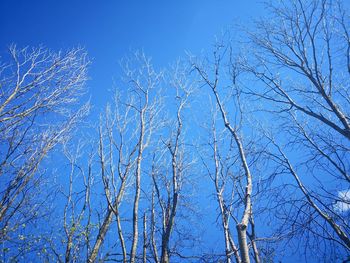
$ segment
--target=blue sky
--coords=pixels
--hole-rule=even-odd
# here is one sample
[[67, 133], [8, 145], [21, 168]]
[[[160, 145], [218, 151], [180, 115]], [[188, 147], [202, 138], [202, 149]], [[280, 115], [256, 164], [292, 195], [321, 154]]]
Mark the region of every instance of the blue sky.
[[95, 107], [103, 106], [109, 89], [111, 89], [113, 77], [117, 77], [119, 68], [118, 61], [131, 50], [142, 49], [147, 55], [152, 57], [156, 66], [166, 66], [184, 54], [185, 50], [194, 53], [209, 49], [214, 40], [214, 36], [231, 25], [237, 23], [247, 24], [253, 18], [261, 15], [262, 5], [256, 0], [234, 1], [227, 0], [159, 1], [152, 0], [148, 1], [111, 1], [55, 0], [1, 0], [0, 5], [1, 14], [0, 19], [0, 55], [12, 43], [22, 46], [42, 44], [52, 50], [67, 49], [76, 46], [82, 46], [86, 48], [92, 61], [89, 86]]
[[[0, 21], [0, 54], [5, 52], [6, 48], [13, 43], [21, 47], [43, 45], [53, 50], [66, 49], [78, 46], [85, 47], [92, 61], [89, 75], [91, 79], [88, 83], [93, 105], [97, 112], [102, 109], [111, 96], [113, 78], [118, 78], [120, 71], [118, 61], [133, 50], [143, 49], [147, 56], [151, 56], [156, 67], [163, 67], [173, 62], [178, 58], [185, 55], [185, 50], [198, 55], [202, 51], [209, 50], [217, 35], [234, 24], [240, 24], [247, 25], [263, 13], [262, 4], [257, 0], [210, 0], [147, 1], [135, 0], [126, 1], [56, 0], [0, 0], [0, 7], [1, 12]], [[212, 228], [213, 233], [216, 228]]]
[[[16, 44], [20, 47], [42, 45], [55, 51], [80, 46], [86, 49], [92, 62], [89, 73], [90, 79], [88, 83], [89, 93], [96, 113], [105, 107], [105, 103], [111, 98], [113, 79], [118, 79], [120, 72], [119, 61], [133, 50], [142, 49], [147, 55], [152, 57], [156, 68], [165, 67], [180, 57], [185, 55], [185, 50], [197, 55], [203, 51], [210, 51], [215, 35], [219, 35], [224, 30], [235, 24], [250, 25], [254, 19], [264, 15], [264, 9], [261, 0], [177, 0], [170, 1], [143, 0], [104, 0], [100, 1], [84, 0], [0, 0], [0, 56], [4, 53], [9, 45]], [[349, 7], [350, 1], [343, 0], [344, 4]], [[208, 230], [217, 233], [217, 229], [213, 227]], [[291, 263], [297, 260], [289, 259]], [[215, 245], [221, 246], [220, 242]]]

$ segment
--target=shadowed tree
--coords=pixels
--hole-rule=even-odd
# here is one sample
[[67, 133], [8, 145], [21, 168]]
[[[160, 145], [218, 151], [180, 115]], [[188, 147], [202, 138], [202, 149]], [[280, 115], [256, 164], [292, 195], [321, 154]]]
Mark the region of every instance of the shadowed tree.
[[350, 16], [342, 6], [342, 2], [325, 0], [313, 1], [294, 0], [277, 4], [268, 4], [269, 16], [257, 22], [255, 31], [248, 32], [250, 40], [249, 52], [241, 59], [241, 70], [247, 73], [247, 83], [254, 81], [255, 85], [246, 85], [245, 93], [249, 96], [250, 100], [258, 102], [256, 109], [269, 116], [270, 128], [264, 129], [271, 146], [269, 157], [276, 166], [274, 177], [281, 184], [280, 198], [274, 199], [278, 208], [275, 215], [282, 221], [279, 229], [281, 236], [292, 238], [298, 236], [297, 247], [301, 245], [300, 239], [307, 248], [317, 249], [330, 260], [349, 256], [350, 242], [349, 213], [347, 208], [349, 203], [349, 154], [350, 124], [349, 107], [350, 41], [348, 28]]

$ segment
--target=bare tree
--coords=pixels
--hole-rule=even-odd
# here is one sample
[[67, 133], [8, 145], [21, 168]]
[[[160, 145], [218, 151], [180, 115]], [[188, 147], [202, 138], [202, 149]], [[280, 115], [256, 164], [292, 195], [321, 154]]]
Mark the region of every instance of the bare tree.
[[[266, 92], [260, 95], [263, 99], [277, 103], [281, 107], [281, 111], [295, 110], [325, 125], [346, 138], [350, 139], [349, 132], [350, 127], [348, 121], [346, 107], [348, 100], [347, 88], [348, 84], [349, 50], [349, 39], [346, 24], [348, 18], [340, 6], [334, 6], [328, 0], [306, 2], [301, 0], [296, 0], [285, 6], [280, 7], [270, 6], [273, 16], [273, 20], [267, 20], [259, 21], [257, 33], [251, 33], [251, 39], [256, 51], [256, 64], [246, 68], [265, 84]], [[279, 75], [282, 67], [288, 74]], [[283, 80], [289, 80], [295, 76], [294, 82], [287, 82]]]
[[[163, 133], [170, 135], [167, 137], [163, 134], [160, 135], [162, 144], [154, 153], [152, 170], [151, 174], [154, 190], [152, 194], [151, 215], [151, 238], [154, 260], [156, 262], [160, 262], [165, 263], [170, 262], [171, 253], [170, 244], [172, 234], [175, 224], [176, 216], [181, 200], [181, 193], [183, 186], [184, 180], [191, 165], [191, 161], [185, 161], [185, 149], [183, 129], [183, 110], [189, 102], [189, 97], [193, 90], [193, 84], [188, 78], [188, 76], [180, 61], [172, 68], [169, 84], [171, 89], [175, 91], [174, 97], [176, 105], [175, 117], [175, 121], [168, 121], [165, 128], [171, 130]], [[160, 260], [158, 256], [157, 246], [155, 240], [155, 228], [157, 228], [155, 220], [155, 203], [154, 198], [155, 196], [160, 209], [161, 221], [161, 229]]]
[[43, 161], [57, 144], [65, 140], [75, 125], [88, 111], [88, 105], [76, 110], [79, 105], [78, 99], [85, 91], [85, 85], [88, 62], [85, 51], [79, 48], [64, 52], [56, 53], [44, 48], [26, 48], [20, 49], [12, 45], [9, 50], [9, 56], [5, 58], [0, 67], [0, 146], [1, 150], [0, 171], [0, 242], [10, 241], [16, 237], [10, 233], [16, 231], [19, 226], [32, 221], [38, 216], [39, 207], [32, 203], [33, 199], [31, 192], [39, 185], [40, 171], [40, 166]]
[[[347, 209], [349, 201], [347, 192], [349, 188], [349, 141], [350, 137], [349, 114], [349, 68], [350, 46], [348, 29], [349, 17], [342, 5], [341, 1], [330, 1], [326, 0], [314, 1], [297, 0], [278, 4], [267, 4], [271, 16], [256, 22], [256, 31], [248, 33], [251, 41], [250, 51], [241, 61], [241, 69], [249, 73], [247, 81], [258, 80], [257, 85], [246, 85], [246, 94], [251, 95], [251, 101], [258, 99], [259, 109], [266, 113], [271, 113], [270, 118], [275, 122], [270, 131], [266, 133], [272, 145], [269, 155], [277, 166], [274, 175], [286, 190], [280, 192], [279, 211], [275, 215], [281, 218], [285, 236], [293, 237], [297, 235], [305, 236], [304, 245], [324, 251], [325, 256], [332, 259], [344, 257], [349, 254], [349, 218]], [[293, 180], [282, 181], [282, 175], [291, 175]]]
[[[241, 91], [237, 82], [238, 75], [240, 74], [238, 65], [233, 59], [232, 50], [229, 45], [225, 45], [218, 42], [213, 53], [213, 62], [206, 58], [199, 62], [192, 58], [191, 61], [193, 68], [199, 75], [202, 79], [204, 84], [209, 87], [213, 96], [225, 128], [236, 147], [237, 157], [238, 162], [235, 165], [239, 168], [238, 173], [243, 172], [243, 176], [245, 183], [241, 186], [244, 190], [240, 199], [243, 210], [240, 219], [236, 218], [236, 229], [238, 236], [240, 258], [238, 255], [234, 243], [230, 241], [230, 236], [226, 230], [226, 248], [229, 248], [225, 255], [236, 252], [236, 261], [250, 262], [249, 249], [249, 244], [247, 236], [247, 232], [251, 222], [252, 213], [252, 202], [253, 180], [250, 166], [247, 159], [247, 155], [242, 136], [242, 124], [243, 120], [242, 107], [240, 99]], [[224, 102], [221, 98], [220, 93], [221, 91], [227, 99], [232, 99], [231, 102], [235, 108], [233, 113], [229, 114]], [[224, 228], [227, 223], [228, 217], [224, 215], [231, 210], [230, 205], [227, 207], [223, 207], [222, 213]], [[214, 141], [214, 162], [217, 171], [219, 168], [216, 146]], [[222, 186], [216, 185], [216, 192], [219, 191], [218, 201], [219, 205], [224, 205], [220, 192]], [[221, 74], [226, 75], [227, 79], [218, 77]], [[225, 63], [228, 63], [228, 67], [224, 68]], [[238, 179], [239, 183], [243, 183], [243, 180]], [[212, 178], [215, 184], [215, 175]], [[220, 86], [221, 81], [223, 83], [221, 88]], [[239, 171], [242, 167], [244, 171]], [[230, 260], [229, 256], [226, 260]]]
[[[48, 222], [50, 222], [49, 226], [52, 230], [47, 234], [42, 234], [42, 238], [44, 239], [46, 244], [44, 247], [47, 251], [49, 258], [54, 258], [58, 262], [77, 262], [86, 257], [90, 250], [90, 245], [89, 238], [92, 231], [91, 216], [92, 218], [91, 196], [93, 179], [92, 176], [92, 167], [93, 155], [86, 156], [88, 144], [73, 140], [70, 142], [65, 142], [63, 146], [63, 154], [65, 158], [62, 162], [62, 166], [57, 172], [61, 176], [54, 187], [58, 193], [52, 201], [56, 203], [50, 213]], [[84, 166], [86, 162], [86, 169]], [[65, 178], [63, 174], [67, 175]]]
[[[63, 226], [66, 237], [65, 245], [66, 245], [64, 262], [77, 262], [79, 258], [83, 257], [80, 251], [83, 251], [84, 246], [88, 244], [87, 236], [89, 236], [90, 232], [89, 218], [91, 218], [91, 207], [90, 203], [92, 174], [91, 173], [92, 158], [90, 157], [88, 161], [88, 169], [86, 169], [87, 175], [83, 168], [78, 165], [77, 160], [80, 156], [82, 154], [83, 146], [78, 144], [75, 153], [70, 153], [67, 148], [64, 149], [64, 153], [70, 164], [68, 191], [65, 195], [67, 200], [64, 207], [63, 220]], [[80, 177], [82, 180], [83, 189], [79, 189], [80, 183]], [[87, 251], [90, 250], [86, 246]]]
[[[212, 173], [209, 165], [208, 165], [206, 160], [203, 159], [203, 163], [210, 177], [214, 184], [215, 188], [215, 193], [217, 202], [219, 206], [221, 219], [221, 224], [223, 231], [225, 243], [226, 262], [230, 263], [232, 255], [234, 255], [236, 262], [239, 263], [241, 262], [241, 258], [237, 247], [235, 243], [231, 232], [230, 225], [232, 211], [234, 208], [234, 199], [235, 191], [234, 186], [238, 181], [232, 174], [228, 172], [229, 168], [224, 168], [225, 163], [225, 159], [219, 151], [219, 146], [218, 146], [220, 138], [217, 134], [216, 130], [217, 125], [215, 121], [217, 115], [213, 113], [213, 121], [211, 129], [212, 135], [212, 142], [210, 145], [212, 149], [213, 160], [215, 169]], [[225, 197], [226, 195], [227, 188], [229, 188], [228, 193], [228, 197]], [[230, 186], [231, 182], [233, 185], [232, 189]]]
[[[117, 92], [113, 111], [111, 106], [107, 107], [105, 121], [105, 125], [100, 127], [99, 152], [101, 171], [107, 203], [107, 210], [88, 261], [95, 262], [104, 239], [106, 236], [115, 215], [116, 218], [120, 245], [122, 250], [123, 262], [129, 261], [134, 263], [137, 255], [137, 251], [139, 236], [139, 205], [141, 193], [141, 172], [144, 151], [149, 145], [153, 131], [156, 127], [157, 116], [159, 109], [162, 105], [160, 101], [161, 97], [157, 96], [159, 84], [162, 79], [162, 73], [154, 70], [149, 59], [142, 53], [136, 52], [133, 59], [124, 60], [124, 73], [125, 82], [129, 87], [123, 92]], [[123, 199], [127, 185], [131, 191], [133, 185], [135, 191], [134, 193], [132, 223], [132, 239], [129, 253], [127, 253], [127, 247], [122, 229], [119, 207]]]
[[[119, 207], [123, 199], [126, 189], [130, 183], [130, 177], [135, 165], [135, 156], [137, 149], [137, 143], [130, 147], [137, 136], [137, 129], [135, 133], [129, 128], [136, 119], [131, 113], [132, 107], [127, 106], [124, 112], [121, 109], [123, 104], [119, 99], [119, 95], [116, 94], [115, 101], [115, 111], [113, 111], [109, 105], [106, 110], [105, 124], [101, 123], [99, 129], [99, 160], [101, 168], [101, 174], [104, 187], [105, 196], [107, 201], [107, 211], [103, 222], [99, 229], [95, 244], [89, 257], [89, 261], [93, 262], [97, 256], [103, 241], [115, 215], [118, 228], [118, 234], [124, 262], [127, 262], [127, 255], [126, 246], [122, 229], [119, 211]], [[118, 135], [116, 138], [113, 131], [116, 131]], [[109, 147], [105, 150], [105, 144]]]

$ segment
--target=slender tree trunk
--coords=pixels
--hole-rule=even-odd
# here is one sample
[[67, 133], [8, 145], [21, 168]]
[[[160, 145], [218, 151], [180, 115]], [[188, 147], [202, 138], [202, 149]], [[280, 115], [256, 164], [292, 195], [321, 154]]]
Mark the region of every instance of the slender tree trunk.
[[125, 242], [122, 230], [120, 219], [119, 212], [118, 207], [116, 210], [116, 215], [115, 215], [117, 220], [118, 234], [123, 255], [123, 263], [126, 263], [127, 261], [127, 255]]
[[147, 237], [147, 222], [146, 213], [144, 213], [143, 222], [143, 243], [144, 241], [143, 246], [143, 263], [147, 263], [147, 242], [148, 244]]
[[151, 239], [152, 247], [154, 255], [154, 262], [159, 263], [159, 259], [157, 249], [155, 238], [155, 217], [154, 200], [154, 189], [152, 192], [152, 202], [151, 219]]
[[247, 226], [241, 223], [240, 223], [235, 227], [237, 227], [238, 237], [239, 244], [242, 263], [250, 263], [249, 252], [248, 244], [247, 243]]
[[72, 237], [70, 234], [68, 237], [66, 248], [65, 258], [65, 262], [68, 263], [70, 262], [71, 251], [72, 247]]
[[108, 207], [107, 213], [105, 217], [104, 221], [101, 227], [100, 228], [97, 238], [91, 253], [87, 261], [88, 263], [92, 263], [95, 262], [96, 259], [100, 248], [102, 244], [106, 234], [112, 221], [113, 217], [113, 213], [111, 209], [111, 208]]
[[253, 216], [253, 214], [250, 219], [250, 223], [252, 231], [251, 230], [251, 235], [249, 235], [250, 241], [251, 239], [251, 244], [253, 249], [254, 255], [254, 259], [256, 263], [260, 263], [261, 262], [260, 259], [259, 251], [255, 240], [256, 239], [255, 230], [255, 224]]
[[228, 120], [227, 115], [219, 98], [219, 96], [215, 88], [212, 88], [223, 119], [225, 127], [227, 128], [232, 135], [235, 141], [239, 151], [239, 154], [245, 174], [246, 180], [246, 185], [244, 201], [245, 208], [242, 217], [241, 222], [237, 224], [238, 237], [241, 257], [243, 263], [250, 263], [249, 252], [247, 241], [247, 229], [249, 224], [249, 220], [251, 215], [251, 204], [252, 182], [252, 178], [248, 164], [246, 158], [246, 156], [242, 142], [235, 129], [231, 125]]
[[141, 127], [139, 141], [139, 145], [138, 154], [136, 162], [136, 173], [135, 190], [135, 194], [133, 206], [133, 236], [130, 255], [130, 263], [134, 263], [136, 258], [137, 247], [138, 241], [138, 216], [139, 204], [141, 185], [141, 163], [143, 151], [143, 144], [145, 128], [145, 119], [144, 121], [145, 110], [146, 106], [141, 110], [140, 115], [140, 123]]

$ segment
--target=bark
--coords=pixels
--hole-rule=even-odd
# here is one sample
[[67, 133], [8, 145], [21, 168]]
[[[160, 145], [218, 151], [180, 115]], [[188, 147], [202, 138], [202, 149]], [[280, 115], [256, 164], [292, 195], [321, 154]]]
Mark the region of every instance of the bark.
[[147, 221], [146, 214], [145, 212], [143, 219], [143, 243], [144, 241], [143, 246], [143, 263], [146, 263], [147, 261], [147, 249], [148, 245], [147, 234]]
[[113, 214], [112, 209], [108, 208], [107, 210], [107, 214], [106, 215], [103, 223], [99, 230], [98, 236], [97, 237], [93, 248], [89, 257], [87, 261], [88, 263], [92, 263], [95, 262], [98, 255], [98, 253], [103, 242], [105, 237], [113, 218]]
[[212, 126], [214, 143], [213, 147], [213, 151], [215, 167], [215, 177], [213, 178], [216, 191], [216, 195], [217, 201], [219, 205], [222, 223], [222, 226], [224, 231], [225, 249], [226, 259], [227, 263], [231, 263], [231, 257], [233, 252], [237, 263], [241, 263], [241, 259], [237, 248], [232, 238], [229, 227], [230, 211], [226, 211], [231, 208], [226, 208], [223, 198], [222, 194], [224, 191], [225, 183], [227, 182], [222, 182], [221, 187], [219, 186], [220, 174], [220, 163], [217, 144], [216, 132], [215, 123], [213, 123], [213, 128]]
[[138, 149], [138, 154], [136, 162], [136, 171], [135, 175], [136, 179], [135, 184], [135, 195], [133, 205], [133, 233], [131, 249], [130, 256], [130, 263], [134, 263], [136, 258], [137, 247], [138, 241], [138, 219], [139, 204], [141, 185], [141, 166], [142, 156], [144, 148], [144, 144], [145, 122], [145, 111], [147, 104], [147, 100], [148, 98], [146, 93], [146, 106], [141, 110], [140, 115], [140, 134], [138, 144], [139, 148]]
[[154, 200], [154, 189], [152, 192], [152, 201], [151, 218], [151, 238], [152, 248], [154, 256], [153, 258], [156, 263], [159, 263], [159, 259], [157, 249], [155, 238], [155, 217]]
[[249, 251], [247, 240], [247, 226], [241, 223], [240, 223], [235, 227], [237, 228], [238, 238], [239, 243], [240, 251], [241, 258], [243, 263], [248, 263], [250, 262]]
[[258, 248], [256, 243], [255, 224], [253, 216], [253, 214], [250, 219], [251, 230], [251, 234], [248, 234], [249, 238], [251, 242], [251, 245], [253, 249], [254, 259], [256, 263], [260, 263], [261, 262]]

